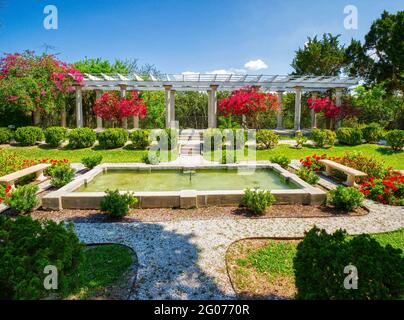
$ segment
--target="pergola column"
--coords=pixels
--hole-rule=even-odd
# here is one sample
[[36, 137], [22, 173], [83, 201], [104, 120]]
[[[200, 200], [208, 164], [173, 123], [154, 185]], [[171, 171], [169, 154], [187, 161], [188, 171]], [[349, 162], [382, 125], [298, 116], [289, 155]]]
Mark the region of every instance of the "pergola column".
[[[314, 109], [312, 107], [311, 112], [311, 127], [312, 129], [317, 128], [317, 115]], [[314, 101], [317, 97], [317, 92], [312, 92], [312, 97], [311, 97]]]
[[62, 127], [66, 127], [67, 125], [66, 109], [66, 108], [64, 104], [63, 105], [61, 109], [61, 125]]
[[[342, 99], [343, 89], [341, 88], [336, 88], [336, 107], [340, 108], [342, 105]], [[337, 129], [338, 128], [341, 127], [341, 120], [338, 120], [336, 124]]]
[[277, 95], [278, 107], [279, 108], [277, 112], [277, 125], [276, 129], [280, 130], [283, 129], [283, 92], [285, 91], [277, 91]]
[[[96, 129], [98, 130], [102, 130], [103, 126], [102, 118], [98, 116], [96, 118], [97, 122], [97, 126]], [[98, 100], [102, 97], [103, 91], [101, 90], [96, 90], [96, 100]]]
[[75, 89], [76, 107], [76, 124], [77, 128], [79, 128], [83, 127], [83, 116], [82, 97], [82, 87], [80, 86], [76, 86]]
[[170, 85], [166, 85], [164, 86], [165, 90], [165, 95], [166, 115], [166, 128], [171, 128], [172, 126], [173, 121], [175, 121], [175, 91], [172, 90], [172, 86]]
[[211, 90], [208, 91], [208, 127], [211, 128], [217, 128], [217, 93], [218, 85], [212, 85], [210, 86]]
[[[126, 92], [127, 86], [125, 85], [120, 85], [120, 96], [121, 98], [125, 98], [126, 96]], [[124, 118], [122, 121], [122, 127], [126, 129], [128, 128], [128, 125], [127, 118]]]
[[301, 103], [302, 87], [295, 87], [295, 110], [294, 129], [296, 130], [300, 130], [301, 128]]

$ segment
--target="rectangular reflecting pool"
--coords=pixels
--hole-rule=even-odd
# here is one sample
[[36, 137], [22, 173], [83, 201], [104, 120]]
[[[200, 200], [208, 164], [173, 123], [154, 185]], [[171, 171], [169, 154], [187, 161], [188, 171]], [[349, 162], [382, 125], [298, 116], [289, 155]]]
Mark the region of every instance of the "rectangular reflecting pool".
[[226, 190], [242, 190], [248, 188], [257, 188], [271, 190], [281, 190], [300, 189], [301, 187], [291, 182], [287, 181], [279, 174], [271, 169], [267, 168], [265, 169], [237, 169], [201, 169], [189, 171], [183, 170], [109, 170], [105, 173], [101, 173], [88, 182], [77, 189], [73, 192], [103, 192], [108, 189], [114, 190], [143, 192], [158, 191], [170, 191], [193, 190], [199, 191]]

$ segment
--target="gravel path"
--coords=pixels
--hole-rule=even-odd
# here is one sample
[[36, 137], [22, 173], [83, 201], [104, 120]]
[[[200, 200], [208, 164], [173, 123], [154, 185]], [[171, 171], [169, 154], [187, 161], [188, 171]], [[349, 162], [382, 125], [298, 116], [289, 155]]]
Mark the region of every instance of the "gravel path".
[[139, 262], [139, 269], [136, 287], [130, 299], [234, 299], [235, 295], [226, 270], [225, 257], [227, 248], [236, 240], [251, 237], [302, 237], [314, 224], [331, 232], [339, 228], [345, 229], [351, 234], [386, 232], [404, 228], [404, 207], [390, 207], [366, 201], [370, 214], [360, 217], [312, 218], [277, 218], [253, 220], [244, 219], [240, 220], [223, 219], [170, 221], [161, 223], [76, 223], [75, 227], [80, 238], [87, 243], [106, 243], [111, 242], [124, 244], [134, 249], [138, 256]]

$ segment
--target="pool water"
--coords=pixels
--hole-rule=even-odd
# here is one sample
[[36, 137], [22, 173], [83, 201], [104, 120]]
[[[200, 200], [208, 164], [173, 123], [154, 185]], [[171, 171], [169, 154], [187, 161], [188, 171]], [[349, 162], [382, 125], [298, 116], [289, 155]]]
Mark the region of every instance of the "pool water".
[[146, 192], [151, 191], [169, 191], [192, 190], [202, 191], [223, 190], [242, 190], [248, 188], [257, 188], [269, 190], [280, 189], [299, 189], [299, 186], [286, 181], [278, 174], [270, 169], [257, 169], [253, 170], [249, 169], [229, 170], [197, 170], [193, 171], [167, 170], [138, 171], [132, 170], [110, 170], [106, 173], [100, 174], [85, 186], [81, 187], [74, 192], [102, 192], [108, 189], [113, 190]]

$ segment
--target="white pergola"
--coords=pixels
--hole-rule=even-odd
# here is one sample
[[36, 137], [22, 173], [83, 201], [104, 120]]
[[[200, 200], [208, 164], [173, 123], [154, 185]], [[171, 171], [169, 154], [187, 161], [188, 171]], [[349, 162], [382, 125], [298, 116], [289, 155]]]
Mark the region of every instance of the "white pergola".
[[[277, 92], [279, 104], [282, 108], [282, 96], [285, 91], [292, 91], [296, 93], [295, 106], [295, 117], [294, 126], [295, 130], [300, 130], [301, 114], [301, 100], [302, 92], [312, 92], [313, 97], [319, 92], [335, 88], [337, 106], [341, 106], [343, 90], [358, 85], [359, 80], [351, 77], [309, 76], [263, 75], [233, 74], [166, 74], [158, 77], [151, 75], [146, 80], [135, 74], [131, 75], [86, 74], [83, 83], [76, 87], [76, 111], [77, 127], [83, 127], [82, 96], [82, 90], [95, 90], [97, 98], [101, 96], [103, 91], [121, 91], [121, 96], [125, 96], [127, 91], [165, 91], [166, 115], [166, 126], [171, 127], [175, 122], [175, 91], [189, 91], [208, 92], [208, 128], [215, 128], [217, 124], [217, 91], [233, 91], [248, 86], [254, 86], [265, 92]], [[280, 110], [277, 119], [277, 129], [282, 129], [283, 116]], [[139, 128], [139, 119], [134, 116], [133, 123], [134, 129]], [[314, 111], [312, 117], [312, 127], [316, 127], [316, 121]], [[102, 129], [102, 120], [97, 118], [97, 128]], [[126, 121], [123, 127], [127, 127]]]

